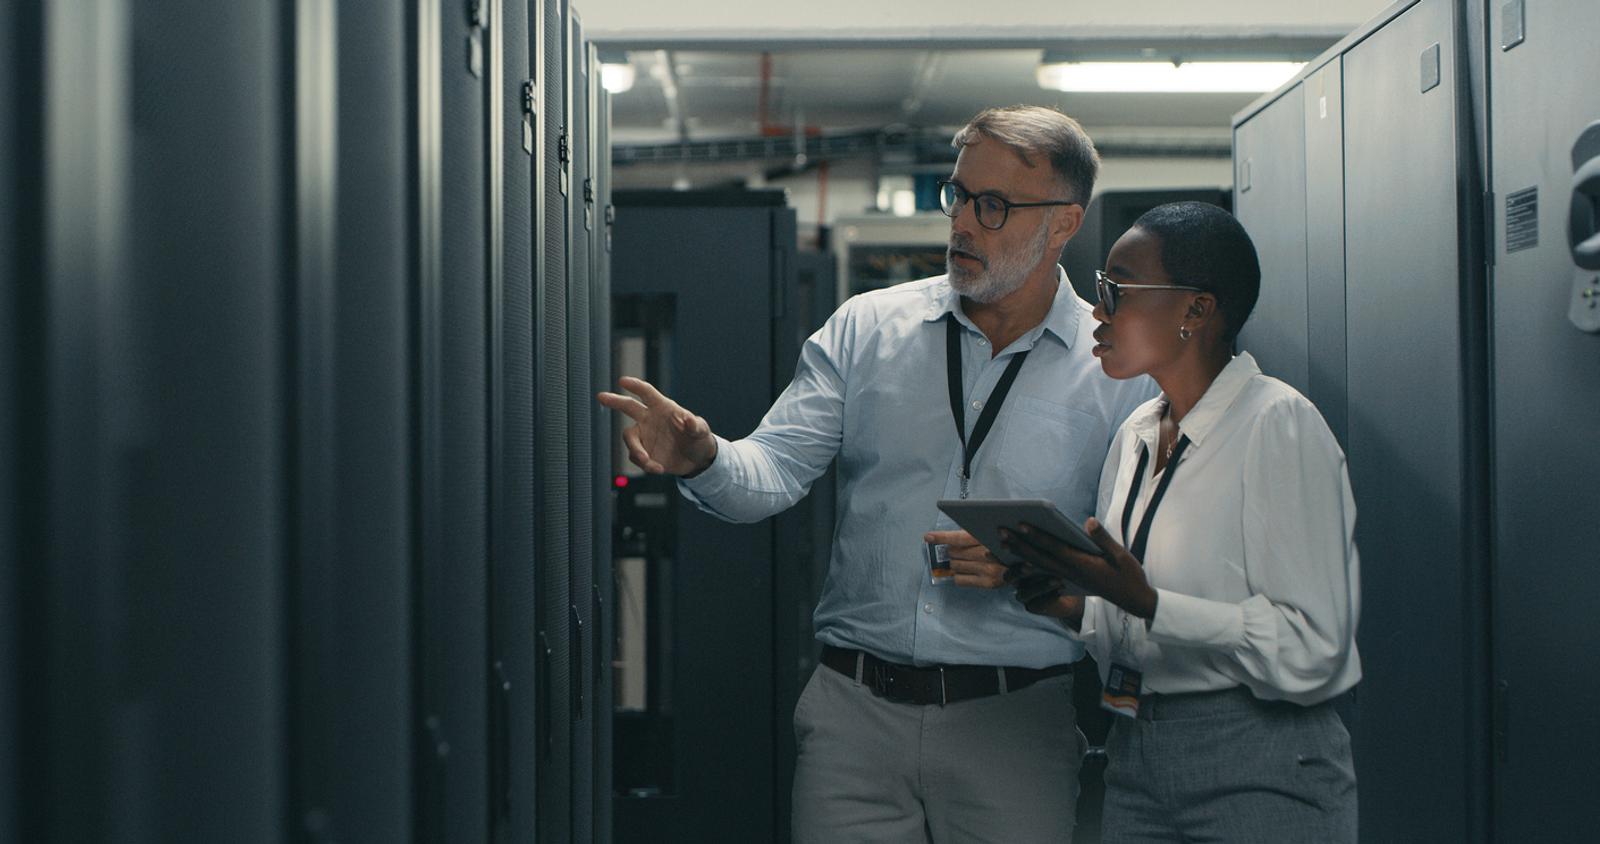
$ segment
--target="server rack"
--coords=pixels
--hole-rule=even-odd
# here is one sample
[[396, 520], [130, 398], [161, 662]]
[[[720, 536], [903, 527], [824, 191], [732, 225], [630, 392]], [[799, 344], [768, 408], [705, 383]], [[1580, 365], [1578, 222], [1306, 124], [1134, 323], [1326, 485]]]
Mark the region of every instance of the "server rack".
[[535, 126], [537, 87], [535, 70], [541, 47], [533, 39], [530, 24], [543, 8], [539, 0], [501, 0], [493, 6], [490, 19], [491, 68], [500, 69], [490, 79], [490, 216], [501, 228], [491, 236], [491, 253], [500, 259], [499, 273], [491, 272], [491, 480], [493, 563], [491, 568], [490, 761], [489, 803], [495, 841], [530, 841], [536, 837], [537, 760], [540, 752], [536, 708], [538, 604], [535, 514], [535, 308], [539, 233], [534, 228], [541, 197], [535, 182], [539, 134]]
[[566, 79], [569, 6], [565, 0], [545, 0], [540, 26], [542, 76], [539, 86], [542, 109], [541, 175], [535, 188], [544, 194], [539, 223], [542, 240], [539, 285], [537, 384], [536, 391], [538, 435], [535, 442], [538, 485], [535, 510], [539, 535], [538, 604], [539, 694], [535, 709], [541, 738], [538, 774], [538, 830], [541, 841], [564, 841], [572, 839], [573, 706], [577, 698], [571, 642], [577, 623], [571, 588], [573, 525], [570, 499], [571, 485], [569, 328], [568, 233], [570, 225], [570, 105]]
[[[612, 787], [611, 775], [613, 704], [611, 670], [614, 647], [611, 612], [615, 604], [612, 539], [614, 506], [610, 420], [598, 410], [590, 429], [593, 502], [593, 565], [594, 599], [591, 617], [593, 664], [590, 681], [593, 689], [591, 728], [593, 750], [593, 841], [612, 841]], [[585, 224], [589, 238], [590, 262], [590, 331], [592, 363], [591, 387], [609, 390], [612, 379], [610, 281], [611, 223], [614, 217], [611, 202], [610, 98], [600, 81], [598, 51], [593, 45], [587, 45], [591, 126], [589, 149], [590, 175], [584, 191], [587, 201]]]
[[410, 501], [406, 484], [412, 470], [409, 374], [407, 207], [408, 186], [405, 23], [401, 8], [373, 9], [360, 26], [334, 27], [331, 8], [308, 4], [287, 9], [282, 33], [293, 40], [287, 121], [294, 145], [285, 172], [288, 254], [296, 257], [286, 280], [287, 426], [287, 622], [289, 791], [284, 826], [324, 840], [345, 840], [357, 834], [399, 839], [410, 832], [412, 718]]
[[489, 509], [487, 459], [489, 373], [487, 343], [489, 270], [485, 140], [484, 31], [488, 25], [486, 4], [471, 13], [452, 4], [441, 4], [437, 37], [439, 62], [439, 272], [434, 290], [423, 290], [421, 344], [438, 377], [422, 384], [424, 460], [423, 577], [424, 674], [430, 706], [432, 738], [448, 750], [437, 754], [434, 802], [450, 835], [479, 840], [488, 837], [488, 717], [489, 699], [487, 581]]
[[567, 143], [571, 176], [568, 190], [567, 264], [569, 344], [568, 356], [569, 416], [569, 502], [571, 517], [571, 668], [572, 698], [571, 834], [575, 840], [591, 840], [593, 823], [594, 750], [593, 733], [595, 629], [592, 621], [599, 594], [594, 579], [594, 561], [592, 435], [595, 404], [591, 348], [591, 296], [590, 231], [592, 227], [593, 184], [590, 169], [591, 139], [588, 52], [583, 39], [581, 19], [575, 10], [569, 10], [566, 59], [568, 116]]
[[[1487, 833], [1487, 628], [1483, 605], [1487, 578], [1485, 400], [1488, 388], [1481, 309], [1485, 288], [1482, 267], [1472, 259], [1482, 182], [1460, 139], [1472, 131], [1469, 52], [1464, 50], [1465, 4], [1426, 0], [1396, 4], [1311, 64], [1300, 77], [1235, 118], [1236, 208], [1262, 253], [1262, 303], [1240, 340], [1270, 374], [1285, 375], [1320, 407], [1346, 451], [1359, 514], [1356, 540], [1362, 556], [1362, 618], [1358, 634], [1365, 679], [1340, 709], [1352, 731], [1366, 836], [1480, 841]], [[1417, 813], [1418, 802], [1441, 810]]]
[[[790, 609], [777, 605], [776, 568], [812, 564], [792, 557], [792, 548], [778, 548], [775, 521], [733, 526], [677, 503], [669, 481], [640, 477], [621, 491], [618, 516], [619, 554], [647, 534], [649, 548], [639, 549], [651, 573], [649, 700], [640, 711], [618, 714], [616, 746], [617, 775], [624, 778], [614, 803], [618, 840], [698, 841], [711, 828], [729, 840], [774, 840], [778, 835], [777, 796], [777, 672], [794, 666], [792, 651], [780, 667], [775, 626], [791, 624]], [[715, 429], [740, 435], [753, 429], [794, 371], [778, 367], [778, 352], [794, 342], [783, 317], [794, 298], [794, 215], [779, 191], [717, 193], [631, 192], [616, 195], [618, 237], [612, 277], [617, 323], [656, 336], [645, 377], [656, 375], [671, 396], [709, 420]]]
[[1582, 0], [1488, 3], [1488, 63], [1492, 287], [1494, 574], [1492, 595], [1494, 690], [1494, 833], [1500, 840], [1579, 840], [1592, 834], [1588, 808], [1600, 767], [1593, 744], [1600, 722], [1587, 704], [1551, 717], [1550, 701], [1587, 701], [1600, 692], [1600, 683], [1587, 656], [1600, 646], [1591, 608], [1600, 596], [1600, 577], [1594, 564], [1600, 540], [1595, 501], [1600, 495], [1600, 458], [1586, 444], [1600, 428], [1600, 273], [1594, 239], [1599, 219], [1600, 94], [1594, 86], [1600, 65], [1593, 47], [1600, 30], [1593, 5]]
[[[19, 840], [518, 840], [607, 838], [604, 803], [570, 791], [575, 741], [589, 760], [583, 791], [609, 783], [608, 737], [593, 714], [610, 686], [600, 651], [568, 626], [602, 617], [606, 593], [588, 582], [573, 596], [570, 578], [591, 576], [592, 547], [574, 564], [567, 541], [605, 521], [589, 393], [609, 361], [589, 348], [606, 330], [605, 261], [592, 204], [608, 196], [597, 105], [580, 128], [564, 112], [573, 101], [604, 103], [598, 91], [566, 95], [568, 55], [591, 56], [563, 6], [522, 0], [426, 1], [352, 14], [324, 3], [185, 3], [158, 16], [139, 4], [0, 8], [0, 186], [0, 338], [0, 549], [27, 564], [0, 576], [0, 737], [17, 750], [0, 761], [0, 837]], [[571, 191], [572, 142], [591, 145], [587, 193]], [[567, 243], [575, 211], [589, 218], [578, 243]]]
[[[290, 266], [279, 260], [287, 233], [280, 189], [285, 113], [271, 107], [284, 66], [272, 5], [187, 5], [161, 27], [115, 3], [101, 10], [50, 7], [8, 10], [9, 34], [21, 47], [5, 53], [16, 109], [5, 122], [23, 194], [5, 201], [19, 215], [6, 289], [22, 354], [15, 363], [15, 488], [21, 582], [19, 728], [25, 777], [16, 804], [18, 839], [268, 840], [286, 811], [286, 742], [278, 707], [287, 702], [283, 672], [285, 503], [284, 384], [278, 380]], [[164, 57], [124, 88], [134, 40]]]

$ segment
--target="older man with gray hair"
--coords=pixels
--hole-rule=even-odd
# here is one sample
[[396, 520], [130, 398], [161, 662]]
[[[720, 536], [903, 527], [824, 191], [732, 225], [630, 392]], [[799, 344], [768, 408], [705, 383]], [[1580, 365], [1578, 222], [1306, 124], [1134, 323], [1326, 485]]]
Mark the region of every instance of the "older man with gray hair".
[[1093, 358], [1091, 306], [1077, 296], [1057, 261], [1080, 226], [1099, 166], [1094, 146], [1077, 122], [1053, 109], [1019, 106], [982, 111], [955, 136], [958, 162], [941, 189], [942, 208], [952, 220], [945, 274], [849, 299], [805, 345], [794, 379], [752, 434], [732, 443], [712, 433], [708, 423], [638, 379], [622, 379], [627, 394], [601, 393], [601, 403], [636, 420], [625, 434], [631, 460], [648, 472], [677, 474], [681, 493], [711, 514], [737, 523], [762, 520], [795, 504], [837, 456], [841, 486], [830, 568], [814, 618], [823, 659], [797, 703], [794, 722], [799, 751], [794, 787], [793, 828], [796, 842], [1066, 841], [1072, 833], [1082, 748], [1071, 697], [1071, 666], [1084, 652], [1054, 620], [1030, 615], [1005, 588], [1005, 567], [935, 508], [942, 497], [1046, 498], [1079, 523], [1094, 512], [1099, 474], [1111, 437], [1131, 410], [1156, 394], [1150, 380], [1113, 381]]

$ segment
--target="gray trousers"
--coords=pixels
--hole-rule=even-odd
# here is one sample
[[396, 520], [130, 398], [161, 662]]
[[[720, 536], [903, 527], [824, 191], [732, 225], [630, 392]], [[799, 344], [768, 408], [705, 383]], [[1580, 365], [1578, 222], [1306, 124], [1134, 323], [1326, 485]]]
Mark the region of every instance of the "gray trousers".
[[799, 699], [794, 718], [798, 755], [793, 792], [793, 831], [796, 844], [852, 842], [1069, 842], [1072, 834], [1084, 740], [1076, 728], [1070, 674], [1044, 680], [1015, 692], [939, 706], [889, 702], [874, 695], [870, 688], [825, 666], [818, 666]]
[[1141, 704], [1140, 718], [1117, 717], [1107, 741], [1108, 763], [1103, 827], [1105, 844], [1129, 842], [1356, 842], [1358, 801], [1348, 733], [1330, 703], [1310, 707], [1258, 701], [1242, 688], [1224, 692], [1156, 698]]

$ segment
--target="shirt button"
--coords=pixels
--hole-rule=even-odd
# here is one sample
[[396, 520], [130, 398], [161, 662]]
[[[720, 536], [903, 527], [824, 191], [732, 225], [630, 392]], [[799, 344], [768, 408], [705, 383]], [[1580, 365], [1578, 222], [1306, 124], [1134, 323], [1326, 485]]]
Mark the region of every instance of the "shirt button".
[[933, 604], [931, 602], [923, 604], [923, 608], [924, 612], [930, 614], [933, 612]]
[[982, 401], [978, 400], [974, 400], [971, 404], [972, 409], [977, 410], [981, 410], [982, 406]]
[[978, 341], [981, 346], [988, 346], [986, 338], [980, 338]]

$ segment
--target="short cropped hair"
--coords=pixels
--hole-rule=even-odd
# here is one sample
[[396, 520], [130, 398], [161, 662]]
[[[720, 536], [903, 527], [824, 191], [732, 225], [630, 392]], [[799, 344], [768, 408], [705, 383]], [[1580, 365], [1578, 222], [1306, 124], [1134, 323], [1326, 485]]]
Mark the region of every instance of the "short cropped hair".
[[1259, 296], [1261, 273], [1257, 253], [1249, 235], [1233, 215], [1215, 205], [1193, 200], [1160, 205], [1141, 215], [1132, 225], [1158, 238], [1163, 268], [1175, 284], [1197, 287], [1214, 295], [1224, 319], [1224, 342], [1231, 344], [1251, 314]]
[[1091, 198], [1100, 163], [1099, 155], [1091, 139], [1076, 120], [1053, 108], [1027, 105], [1016, 106], [990, 108], [980, 112], [953, 137], [952, 146], [962, 149], [987, 137], [1013, 148], [1026, 164], [1034, 167], [1039, 159], [1045, 160], [1070, 194], [1069, 200], [1086, 207]]

